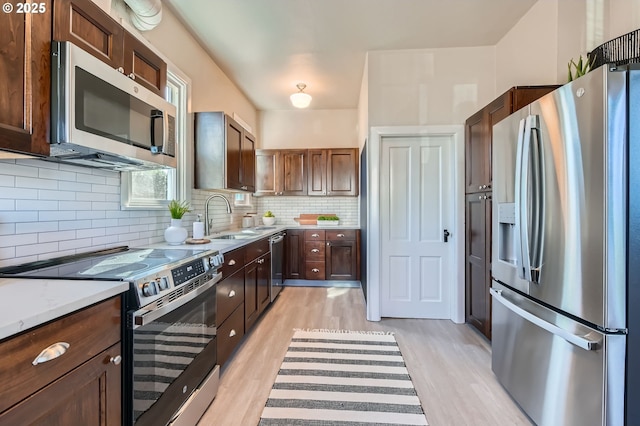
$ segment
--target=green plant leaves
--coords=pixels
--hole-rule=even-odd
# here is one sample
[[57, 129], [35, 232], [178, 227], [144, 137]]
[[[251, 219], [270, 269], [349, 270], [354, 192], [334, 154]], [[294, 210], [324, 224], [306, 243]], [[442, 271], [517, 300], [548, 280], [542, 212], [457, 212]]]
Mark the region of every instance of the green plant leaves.
[[189, 203], [186, 201], [178, 201], [174, 199], [169, 202], [168, 207], [172, 219], [182, 219], [183, 215], [191, 211]]
[[595, 62], [595, 55], [590, 63], [585, 57], [584, 61], [581, 54], [577, 63], [576, 64], [572, 58], [568, 63], [568, 83], [582, 76], [591, 71], [592, 67]]

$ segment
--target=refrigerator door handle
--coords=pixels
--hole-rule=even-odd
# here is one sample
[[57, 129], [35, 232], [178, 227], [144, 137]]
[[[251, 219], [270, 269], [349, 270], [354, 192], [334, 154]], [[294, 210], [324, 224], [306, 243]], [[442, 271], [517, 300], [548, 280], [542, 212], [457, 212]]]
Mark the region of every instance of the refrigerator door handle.
[[531, 281], [531, 271], [529, 249], [528, 220], [528, 201], [527, 196], [528, 190], [529, 158], [531, 131], [529, 127], [530, 122], [526, 119], [521, 119], [519, 125], [516, 158], [516, 168], [515, 203], [516, 207], [515, 222], [516, 244], [516, 263], [519, 278]]
[[527, 119], [527, 127], [530, 132], [530, 136], [535, 135], [535, 143], [531, 142], [529, 145], [530, 152], [532, 156], [532, 169], [531, 174], [532, 178], [531, 187], [532, 202], [531, 223], [531, 242], [533, 245], [530, 249], [531, 260], [528, 261], [531, 281], [539, 284], [542, 264], [543, 246], [544, 239], [543, 239], [545, 212], [545, 202], [544, 155], [538, 115], [530, 115]]
[[588, 351], [596, 350], [601, 346], [600, 341], [595, 340], [591, 340], [582, 336], [579, 336], [572, 333], [540, 318], [502, 296], [502, 290], [490, 288], [490, 292], [494, 299], [513, 312], [518, 315], [537, 326], [559, 337], [576, 346]]

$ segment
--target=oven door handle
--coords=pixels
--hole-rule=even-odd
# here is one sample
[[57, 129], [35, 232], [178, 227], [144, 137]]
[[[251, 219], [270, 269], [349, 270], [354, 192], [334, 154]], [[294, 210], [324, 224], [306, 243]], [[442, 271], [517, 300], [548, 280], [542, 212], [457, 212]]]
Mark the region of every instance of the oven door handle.
[[222, 279], [222, 272], [219, 272], [203, 285], [181, 297], [157, 309], [153, 310], [142, 309], [133, 313], [133, 329], [146, 325], [174, 310], [184, 305], [211, 288]]

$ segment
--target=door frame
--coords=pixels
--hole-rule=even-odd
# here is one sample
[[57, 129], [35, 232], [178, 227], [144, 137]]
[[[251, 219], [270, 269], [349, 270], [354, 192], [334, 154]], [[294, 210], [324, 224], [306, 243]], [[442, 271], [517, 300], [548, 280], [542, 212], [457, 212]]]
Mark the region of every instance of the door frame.
[[367, 272], [367, 320], [372, 321], [381, 321], [381, 315], [380, 278], [381, 274], [380, 201], [380, 184], [382, 139], [390, 137], [403, 137], [448, 136], [453, 138], [454, 144], [452, 150], [454, 173], [454, 180], [453, 184], [454, 192], [453, 206], [455, 219], [451, 235], [450, 246], [452, 263], [451, 267], [456, 271], [454, 283], [451, 289], [450, 302], [451, 320], [456, 323], [464, 323], [465, 317], [464, 283], [465, 273], [462, 267], [464, 259], [464, 131], [464, 125], [431, 125], [429, 126], [389, 126], [371, 127], [370, 132], [367, 162], [368, 203], [367, 227], [368, 231], [366, 268]]

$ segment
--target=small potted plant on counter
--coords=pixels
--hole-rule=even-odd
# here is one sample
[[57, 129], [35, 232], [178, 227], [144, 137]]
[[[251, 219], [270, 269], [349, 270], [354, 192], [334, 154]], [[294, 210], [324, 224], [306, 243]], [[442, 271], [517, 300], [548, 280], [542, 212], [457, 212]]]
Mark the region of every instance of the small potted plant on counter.
[[165, 241], [171, 245], [175, 245], [182, 244], [187, 239], [188, 233], [186, 229], [182, 227], [182, 217], [187, 213], [191, 211], [190, 209], [189, 202], [173, 200], [168, 205], [171, 217], [171, 223], [164, 233]]
[[266, 211], [262, 217], [262, 221], [264, 225], [269, 226], [274, 225], [276, 222], [276, 218], [274, 214], [270, 211]]
[[320, 226], [335, 226], [339, 225], [339, 217], [335, 216], [318, 216], [317, 221], [317, 225]]

